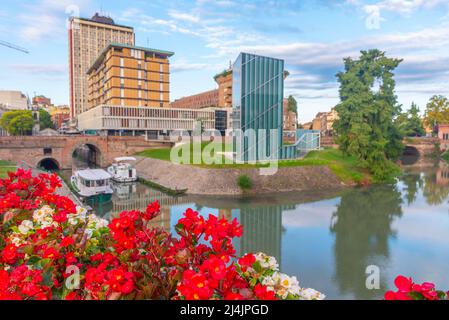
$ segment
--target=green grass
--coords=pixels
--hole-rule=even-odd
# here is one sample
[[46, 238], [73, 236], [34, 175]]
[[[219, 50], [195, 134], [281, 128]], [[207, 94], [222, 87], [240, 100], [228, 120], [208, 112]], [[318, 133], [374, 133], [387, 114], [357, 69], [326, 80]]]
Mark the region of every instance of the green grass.
[[17, 168], [14, 163], [6, 160], [0, 160], [0, 178], [3, 178], [7, 177], [7, 173], [11, 171], [15, 172]]
[[[340, 150], [328, 148], [323, 150], [309, 152], [304, 158], [295, 160], [282, 160], [277, 163], [279, 167], [317, 166], [328, 166], [332, 171], [336, 175], [344, 182], [354, 182], [359, 183], [364, 179], [370, 179], [368, 170], [359, 167], [357, 158], [344, 155]], [[210, 142], [201, 143], [201, 153], [198, 149], [194, 151], [192, 145], [190, 145], [190, 163], [199, 166], [207, 168], [223, 169], [230, 168], [258, 168], [267, 167], [270, 165], [258, 163], [254, 164], [225, 163], [225, 157], [213, 154], [205, 160], [200, 156], [206, 147], [217, 147], [218, 143]], [[170, 161], [171, 148], [165, 148], [161, 149], [154, 149], [145, 151], [137, 154], [138, 155], [161, 160]], [[211, 164], [206, 163], [207, 160], [212, 160], [213, 156], [217, 159], [221, 159], [222, 164], [213, 163]], [[222, 144], [222, 151], [232, 151], [230, 144]], [[192, 158], [197, 155], [201, 162], [194, 164]]]

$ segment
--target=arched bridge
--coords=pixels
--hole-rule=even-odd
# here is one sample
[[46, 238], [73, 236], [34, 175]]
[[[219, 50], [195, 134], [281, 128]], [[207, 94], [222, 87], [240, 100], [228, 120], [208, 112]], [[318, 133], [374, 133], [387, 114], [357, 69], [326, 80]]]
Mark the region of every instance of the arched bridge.
[[50, 162], [55, 165], [58, 169], [71, 169], [74, 154], [78, 149], [84, 146], [93, 151], [94, 159], [90, 159], [101, 167], [105, 167], [112, 163], [114, 158], [121, 156], [131, 155], [149, 149], [167, 147], [173, 144], [168, 141], [146, 141], [144, 137], [118, 136], [93, 136], [82, 135], [78, 136], [22, 136], [0, 137], [0, 159], [12, 161], [17, 163], [22, 161], [33, 167], [37, 167]]
[[423, 164], [428, 162], [430, 157], [435, 154], [439, 152], [438, 146], [439, 140], [438, 138], [430, 137], [410, 137], [403, 140], [405, 147], [404, 154], [401, 160], [403, 164]]

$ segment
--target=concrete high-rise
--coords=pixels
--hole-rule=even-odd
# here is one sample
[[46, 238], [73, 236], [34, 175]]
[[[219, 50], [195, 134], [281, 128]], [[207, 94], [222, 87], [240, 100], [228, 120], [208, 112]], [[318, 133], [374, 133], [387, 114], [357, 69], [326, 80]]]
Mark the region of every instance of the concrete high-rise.
[[70, 99], [71, 119], [76, 118], [79, 114], [88, 110], [88, 78], [86, 73], [102, 51], [112, 42], [130, 45], [134, 45], [135, 41], [134, 28], [115, 24], [111, 18], [100, 16], [96, 14], [90, 19], [74, 17], [70, 19], [68, 39], [69, 45], [69, 66], [70, 88]]
[[88, 105], [89, 109], [101, 105], [112, 105], [146, 107], [157, 107], [162, 108], [169, 107], [169, 95], [170, 81], [169, 58], [175, 53], [161, 50], [127, 45], [115, 43], [111, 43], [103, 50], [87, 72], [88, 74]]

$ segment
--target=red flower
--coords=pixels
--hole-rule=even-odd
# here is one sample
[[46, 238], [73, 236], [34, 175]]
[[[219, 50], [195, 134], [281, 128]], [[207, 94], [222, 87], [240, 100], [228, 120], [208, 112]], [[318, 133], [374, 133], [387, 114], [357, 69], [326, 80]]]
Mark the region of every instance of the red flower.
[[69, 245], [73, 245], [74, 243], [74, 239], [72, 237], [68, 236], [66, 237], [65, 237], [61, 240], [60, 245], [65, 248], [69, 246]]
[[59, 252], [55, 249], [52, 247], [44, 249], [43, 258], [46, 258], [54, 260], [58, 259], [60, 256]]
[[200, 269], [204, 272], [208, 272], [213, 279], [218, 280], [222, 280], [226, 275], [226, 266], [224, 262], [220, 259], [216, 257], [211, 257], [203, 263], [202, 267]]
[[246, 270], [248, 267], [252, 267], [256, 260], [255, 256], [253, 254], [249, 253], [239, 259], [238, 262], [241, 267]]
[[274, 291], [268, 290], [266, 286], [260, 284], [256, 284], [256, 285], [254, 288], [254, 292], [256, 296], [259, 300], [276, 300], [275, 293]]
[[17, 248], [15, 245], [12, 244], [6, 245], [2, 251], [2, 258], [5, 263], [11, 264], [15, 263], [17, 256]]
[[401, 275], [397, 277], [394, 282], [399, 291], [406, 292], [407, 292], [411, 291], [413, 283], [411, 278], [407, 278]]

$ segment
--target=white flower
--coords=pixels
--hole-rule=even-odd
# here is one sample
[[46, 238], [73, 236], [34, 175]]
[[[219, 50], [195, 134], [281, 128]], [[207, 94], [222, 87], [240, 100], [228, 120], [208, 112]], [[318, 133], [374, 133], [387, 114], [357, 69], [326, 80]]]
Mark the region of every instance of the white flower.
[[12, 244], [16, 245], [14, 246], [19, 246], [24, 243], [24, 241], [18, 237], [16, 236], [11, 238], [10, 239]]
[[34, 211], [33, 216], [34, 221], [35, 221], [39, 222], [43, 220], [46, 214], [45, 213], [42, 209], [39, 209]]
[[24, 220], [18, 228], [20, 232], [21, 233], [25, 235], [33, 228], [33, 222], [29, 220]]
[[304, 289], [301, 289], [299, 293], [299, 296], [300, 300], [321, 300], [325, 299], [325, 295], [319, 292], [314, 289], [308, 288]]
[[79, 206], [77, 206], [76, 209], [77, 216], [78, 214], [79, 216], [84, 218], [86, 217], [87, 209], [83, 207]]
[[45, 217], [42, 221], [40, 221], [42, 229], [43, 228], [45, 228], [51, 226], [53, 223], [53, 219], [49, 216]]

